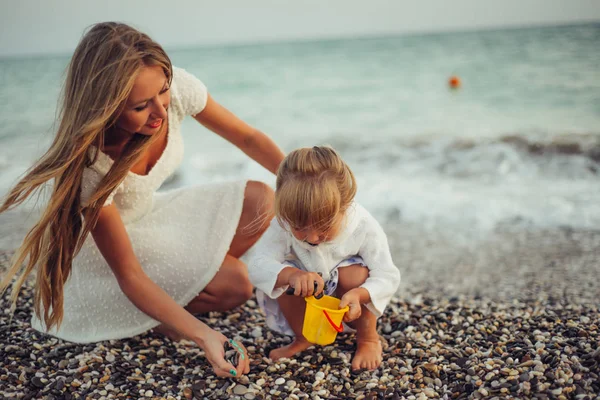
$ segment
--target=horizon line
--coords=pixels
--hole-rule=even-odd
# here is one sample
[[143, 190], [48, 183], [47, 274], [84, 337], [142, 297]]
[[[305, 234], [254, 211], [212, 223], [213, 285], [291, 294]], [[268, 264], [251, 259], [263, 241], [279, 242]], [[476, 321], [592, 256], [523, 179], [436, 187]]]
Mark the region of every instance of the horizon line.
[[[409, 36], [426, 36], [444, 34], [454, 34], [484, 32], [520, 30], [548, 28], [561, 28], [590, 25], [600, 25], [600, 19], [563, 22], [547, 22], [526, 24], [500, 25], [481, 27], [450, 28], [437, 30], [412, 30], [397, 32], [360, 33], [356, 34], [290, 38], [278, 39], [257, 39], [250, 41], [233, 41], [218, 43], [205, 43], [164, 46], [166, 52], [175, 52], [219, 48], [250, 47], [264, 45], [298, 44], [320, 42], [332, 42], [348, 40], [368, 40], [394, 38]], [[0, 54], [0, 61], [56, 58], [71, 57], [74, 49], [68, 52], [64, 51], [43, 53], [36, 52], [26, 53]]]

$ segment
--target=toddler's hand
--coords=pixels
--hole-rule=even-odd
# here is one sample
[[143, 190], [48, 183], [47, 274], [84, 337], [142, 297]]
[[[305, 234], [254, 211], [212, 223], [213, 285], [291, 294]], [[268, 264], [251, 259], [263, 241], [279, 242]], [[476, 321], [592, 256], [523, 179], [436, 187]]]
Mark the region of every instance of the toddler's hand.
[[[313, 272], [308, 272], [299, 270], [290, 275], [288, 283], [292, 289], [294, 287], [294, 295], [299, 296], [306, 297], [321, 293], [324, 288], [324, 281], [322, 277], [318, 274]], [[315, 281], [317, 283], [317, 287], [315, 291]]]
[[345, 315], [343, 320], [346, 322], [350, 322], [356, 320], [361, 316], [362, 312], [362, 308], [360, 302], [360, 292], [356, 289], [352, 289], [342, 296], [339, 307], [341, 309], [347, 306], [349, 307], [349, 311]]

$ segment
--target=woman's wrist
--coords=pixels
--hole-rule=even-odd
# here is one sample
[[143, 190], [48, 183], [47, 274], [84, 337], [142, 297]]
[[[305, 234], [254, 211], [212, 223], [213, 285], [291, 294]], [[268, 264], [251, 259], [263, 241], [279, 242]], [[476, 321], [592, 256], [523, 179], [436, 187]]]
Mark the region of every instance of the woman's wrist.
[[205, 324], [198, 320], [196, 320], [197, 322], [191, 331], [192, 333], [189, 335], [189, 339], [193, 341], [201, 347], [203, 347], [207, 336], [207, 332], [212, 329]]

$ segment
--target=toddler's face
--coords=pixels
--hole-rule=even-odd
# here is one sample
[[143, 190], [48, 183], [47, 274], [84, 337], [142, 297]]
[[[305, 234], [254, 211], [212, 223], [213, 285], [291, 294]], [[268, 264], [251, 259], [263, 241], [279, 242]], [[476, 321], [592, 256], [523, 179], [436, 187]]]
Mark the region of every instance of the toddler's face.
[[311, 227], [301, 228], [291, 228], [291, 231], [295, 238], [299, 240], [307, 243], [312, 246], [316, 246], [322, 243], [327, 242], [334, 239], [340, 232], [343, 219], [343, 215], [339, 214], [337, 215], [332, 226], [327, 229], [321, 230], [315, 229]]

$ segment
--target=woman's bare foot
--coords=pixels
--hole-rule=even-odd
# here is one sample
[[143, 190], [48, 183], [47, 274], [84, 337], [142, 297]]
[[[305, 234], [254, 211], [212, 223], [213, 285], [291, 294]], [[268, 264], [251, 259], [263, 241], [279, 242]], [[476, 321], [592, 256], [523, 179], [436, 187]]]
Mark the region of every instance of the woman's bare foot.
[[357, 349], [352, 361], [352, 370], [362, 370], [360, 369], [373, 370], [378, 368], [382, 361], [382, 346], [379, 338], [371, 340], [357, 340]]
[[309, 348], [312, 344], [303, 338], [294, 338], [291, 344], [272, 350], [269, 355], [269, 358], [275, 361], [281, 358], [289, 358]]
[[172, 340], [172, 341], [177, 342], [183, 339], [184, 339], [184, 337], [176, 331], [170, 328], [169, 328], [163, 324], [161, 324], [153, 329], [154, 332], [161, 334], [167, 337]]

